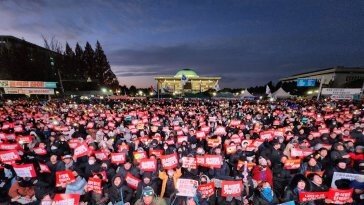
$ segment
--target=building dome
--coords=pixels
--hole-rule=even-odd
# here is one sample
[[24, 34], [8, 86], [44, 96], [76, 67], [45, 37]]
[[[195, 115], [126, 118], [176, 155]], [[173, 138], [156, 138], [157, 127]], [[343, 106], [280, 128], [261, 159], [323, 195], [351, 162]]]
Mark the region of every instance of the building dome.
[[174, 77], [182, 78], [181, 77], [183, 76], [181, 75], [185, 75], [187, 78], [194, 77], [199, 77], [195, 71], [191, 69], [181, 69], [183, 70], [179, 70]]

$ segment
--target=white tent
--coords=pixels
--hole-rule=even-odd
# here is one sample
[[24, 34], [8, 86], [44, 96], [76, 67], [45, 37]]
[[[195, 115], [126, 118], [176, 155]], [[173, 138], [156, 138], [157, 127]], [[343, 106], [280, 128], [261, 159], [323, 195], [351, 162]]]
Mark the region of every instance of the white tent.
[[281, 88], [278, 89], [278, 90], [273, 93], [272, 92], [272, 97], [276, 99], [283, 98], [289, 98], [293, 97], [293, 96], [289, 94], [289, 93], [285, 91]]
[[246, 90], [238, 97], [241, 99], [248, 99], [246, 98], [250, 99], [255, 98], [255, 96], [251, 94], [248, 90]]

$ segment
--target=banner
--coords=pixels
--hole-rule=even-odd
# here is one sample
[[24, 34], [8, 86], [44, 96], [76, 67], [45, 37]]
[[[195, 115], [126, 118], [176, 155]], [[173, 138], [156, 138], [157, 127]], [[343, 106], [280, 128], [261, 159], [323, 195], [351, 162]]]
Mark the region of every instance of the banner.
[[124, 153], [111, 153], [111, 163], [118, 164], [116, 165], [123, 164], [126, 162], [126, 154]]
[[11, 164], [15, 163], [16, 160], [20, 160], [21, 159], [17, 151], [13, 150], [8, 150], [10, 151], [1, 151], [0, 154], [0, 161], [5, 164]]
[[84, 143], [78, 146], [74, 149], [74, 156], [77, 158], [84, 156], [87, 156], [88, 154], [88, 147], [86, 143]]
[[135, 190], [137, 189], [138, 185], [141, 180], [135, 177], [131, 174], [128, 172], [125, 178], [125, 180], [130, 188], [134, 189]]
[[26, 164], [18, 165], [14, 164], [12, 165], [14, 169], [14, 170], [16, 173], [18, 177], [28, 177], [33, 178], [31, 177], [36, 177], [36, 174], [33, 164]]
[[162, 165], [162, 167], [166, 170], [176, 168], [178, 164], [178, 160], [177, 155], [175, 152], [174, 154], [166, 155], [164, 155], [160, 157]]
[[206, 136], [205, 132], [201, 131], [197, 132], [196, 133], [196, 138], [200, 139], [204, 139]]
[[214, 182], [210, 182], [208, 183], [199, 185], [198, 188], [198, 190], [202, 196], [202, 198], [207, 198], [215, 194], [215, 186]]
[[154, 155], [158, 158], [160, 158], [163, 154], [163, 150], [151, 150], [150, 148], [149, 152], [149, 156]]
[[46, 155], [47, 153], [46, 149], [41, 147], [35, 147], [37, 148], [33, 148], [34, 153], [38, 155]]
[[222, 180], [221, 186], [222, 186], [221, 192], [221, 196], [226, 197], [230, 196], [231, 197], [237, 197], [241, 196], [242, 192], [243, 185], [241, 180], [239, 181], [230, 181]]
[[301, 159], [287, 159], [285, 163], [284, 164], [284, 169], [291, 170], [295, 169], [299, 169], [300, 167]]
[[308, 148], [307, 149], [293, 148], [291, 150], [291, 157], [301, 157], [299, 158], [305, 157], [312, 154], [313, 152], [313, 150]]
[[177, 193], [176, 195], [181, 196], [193, 197], [196, 195], [196, 191], [198, 186], [198, 181], [190, 179], [183, 179], [179, 178], [177, 181], [177, 183], [176, 187]]
[[87, 190], [89, 191], [93, 191], [100, 194], [102, 193], [102, 188], [101, 183], [102, 185], [102, 179], [91, 177], [90, 177], [87, 184]]
[[187, 142], [188, 142], [188, 137], [186, 136], [178, 136], [177, 138], [177, 142], [178, 144], [182, 144], [184, 141]]
[[271, 131], [264, 131], [260, 133], [260, 139], [264, 140], [268, 140], [269, 141], [273, 139], [273, 135]]
[[205, 157], [202, 155], [196, 155], [195, 159], [196, 157], [196, 162], [197, 166], [204, 166], [205, 164]]
[[141, 151], [136, 151], [138, 152], [133, 152], [134, 159], [138, 162], [142, 159], [148, 158], [147, 157], [147, 155], [145, 151], [139, 152]]
[[222, 164], [222, 157], [219, 155], [206, 155], [208, 154], [204, 155], [205, 161], [204, 167], [205, 166], [207, 167], [220, 168]]
[[43, 173], [51, 173], [50, 169], [49, 168], [46, 164], [43, 164], [39, 163], [40, 168], [40, 172]]
[[57, 88], [56, 83], [58, 82], [52, 82], [34, 81], [16, 81], [0, 80], [0, 87], [2, 87], [6, 88], [10, 87], [17, 88], [15, 87], [30, 88]]
[[102, 161], [104, 160], [108, 160], [108, 153], [103, 151], [97, 151], [95, 152], [94, 152], [96, 159], [98, 159]]
[[38, 88], [4, 88], [5, 94], [17, 94], [34, 95], [54, 95], [54, 89]]
[[144, 171], [145, 172], [153, 172], [157, 170], [157, 163], [156, 159], [141, 159], [140, 162], [140, 170]]
[[338, 172], [334, 172], [331, 185], [331, 188], [335, 188], [335, 189], [337, 188], [335, 182], [337, 181], [335, 180], [344, 179], [349, 179], [350, 181], [354, 180], [358, 177], [360, 177], [364, 178], [364, 176], [360, 174], [344, 173]]
[[52, 205], [79, 205], [80, 195], [78, 194], [56, 194], [53, 200], [53, 201]]
[[353, 199], [352, 198], [353, 189], [343, 190], [339, 190], [331, 188], [330, 188], [327, 194], [327, 199], [325, 202], [333, 204], [340, 204], [351, 203]]
[[18, 143], [12, 144], [14, 143], [0, 143], [0, 150], [18, 150], [22, 149]]
[[197, 168], [197, 164], [196, 159], [195, 157], [182, 157], [182, 166], [183, 168], [187, 168], [196, 169]]
[[64, 184], [71, 183], [75, 181], [75, 177], [72, 172], [73, 171], [67, 170], [63, 171], [57, 171], [56, 174], [56, 186], [58, 187], [63, 185], [61, 184]]
[[317, 200], [324, 199], [326, 198], [327, 192], [300, 192], [299, 195], [299, 201], [301, 202], [305, 202]]

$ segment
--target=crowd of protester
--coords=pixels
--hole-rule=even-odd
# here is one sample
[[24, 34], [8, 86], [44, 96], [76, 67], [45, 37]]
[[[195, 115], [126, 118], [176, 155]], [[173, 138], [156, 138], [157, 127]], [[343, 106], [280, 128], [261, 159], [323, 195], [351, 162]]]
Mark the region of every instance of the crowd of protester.
[[[50, 204], [57, 194], [76, 194], [80, 196], [80, 203], [101, 205], [114, 204], [160, 205], [164, 204], [211, 205], [236, 204], [278, 204], [286, 202], [305, 205], [338, 204], [339, 202], [327, 196], [314, 200], [303, 201], [299, 195], [304, 192], [327, 192], [331, 190], [350, 190], [350, 197], [341, 204], [363, 204], [364, 198], [364, 111], [361, 103], [350, 101], [329, 101], [295, 100], [261, 101], [181, 99], [140, 100], [107, 100], [100, 102], [80, 102], [52, 100], [45, 102], [26, 100], [4, 101], [0, 111], [0, 181], [0, 204]], [[199, 185], [214, 182], [213, 193], [208, 195], [197, 190], [194, 196], [182, 196], [178, 194], [177, 183], [178, 179], [190, 179], [198, 181]], [[221, 163], [218, 167], [194, 166], [184, 163], [183, 158], [196, 158], [204, 155], [221, 156]], [[222, 194], [221, 181], [241, 181], [243, 186], [238, 195], [228, 196]], [[157, 160], [156, 169], [152, 171], [141, 170], [139, 153], [144, 153], [142, 158]], [[161, 157], [177, 154], [178, 162], [177, 166], [167, 169], [161, 162]], [[16, 171], [16, 167], [33, 164], [35, 175], [24, 177]], [[74, 178], [59, 184], [56, 180], [56, 174], [63, 171], [70, 171]], [[102, 181], [100, 190], [90, 188], [89, 184], [90, 178]], [[124, 153], [125, 159], [119, 163], [110, 158], [113, 153]], [[332, 180], [337, 173], [347, 173], [349, 177]], [[86, 145], [88, 151], [74, 152], [81, 145]], [[15, 158], [6, 158], [11, 151], [16, 151]], [[133, 184], [126, 180], [129, 177], [138, 183]]]

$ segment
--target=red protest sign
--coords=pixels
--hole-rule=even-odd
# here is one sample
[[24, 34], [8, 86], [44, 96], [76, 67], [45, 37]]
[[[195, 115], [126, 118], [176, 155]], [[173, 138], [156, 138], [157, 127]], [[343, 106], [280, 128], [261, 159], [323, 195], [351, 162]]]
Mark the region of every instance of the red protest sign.
[[125, 180], [130, 188], [134, 189], [135, 190], [137, 189], [138, 185], [141, 180], [135, 177], [131, 174], [128, 172], [125, 178]]
[[312, 201], [316, 200], [325, 199], [327, 194], [327, 192], [300, 192], [299, 195], [299, 201], [302, 202]]
[[177, 139], [177, 143], [179, 144], [183, 144], [181, 143], [185, 141], [188, 142], [188, 137], [186, 136], [178, 136]]
[[158, 158], [160, 158], [163, 154], [163, 150], [151, 150], [150, 148], [149, 152], [149, 156], [154, 155]]
[[20, 145], [16, 143], [17, 144], [9, 143], [0, 143], [0, 150], [17, 150], [21, 149]]
[[183, 168], [187, 168], [196, 169], [197, 168], [197, 164], [196, 159], [195, 157], [182, 157], [182, 166]]
[[38, 155], [46, 155], [47, 153], [46, 149], [41, 147], [37, 147], [33, 149], [34, 153]]
[[125, 163], [126, 159], [126, 157], [125, 153], [111, 153], [111, 163], [118, 164], [116, 165], [121, 164]]
[[260, 133], [260, 139], [264, 140], [268, 139], [266, 140], [270, 140], [269, 141], [273, 139], [273, 135], [271, 131], [264, 131]]
[[102, 193], [102, 186], [101, 188], [102, 179], [91, 177], [90, 177], [87, 184], [87, 190], [89, 191], [93, 191], [97, 193]]
[[74, 149], [74, 156], [77, 158], [84, 156], [87, 156], [88, 154], [88, 147], [86, 143], [84, 143], [78, 146]]
[[353, 189], [341, 190], [330, 188], [327, 194], [327, 203], [337, 204], [341, 204], [350, 203], [352, 202], [352, 197]]
[[148, 158], [147, 157], [147, 155], [145, 151], [136, 151], [138, 152], [133, 152], [134, 159], [138, 161], [138, 162], [142, 159]]
[[205, 160], [204, 156], [198, 155], [196, 157], [196, 162], [197, 166], [204, 166], [205, 164]]
[[28, 144], [32, 142], [33, 138], [32, 136], [18, 136], [17, 138], [17, 142], [20, 144]]
[[14, 169], [15, 173], [16, 171], [17, 176], [22, 177], [36, 177], [36, 174], [33, 164], [25, 164], [19, 165], [13, 164], [15, 165], [12, 165]]
[[81, 142], [77, 139], [71, 139], [68, 143], [70, 148], [73, 149], [75, 149], [80, 143]]
[[305, 177], [306, 177], [311, 174], [316, 174], [322, 177], [323, 177], [324, 171], [318, 171], [314, 172], [310, 171], [306, 171], [305, 173]]
[[221, 192], [221, 196], [226, 197], [228, 196], [233, 197], [237, 197], [241, 196], [242, 188], [242, 181], [230, 181], [222, 180], [221, 187], [222, 187]]
[[17, 151], [13, 150], [8, 150], [10, 151], [1, 151], [0, 154], [0, 161], [3, 163], [7, 164], [11, 164], [15, 162], [16, 160], [20, 160], [21, 159]]
[[237, 150], [236, 145], [230, 145], [226, 147], [226, 154], [234, 154]]
[[309, 148], [305, 149], [296, 148], [292, 148], [291, 151], [291, 157], [301, 157], [299, 158], [305, 157], [313, 153], [313, 150]]
[[41, 173], [51, 173], [50, 169], [49, 168], [46, 164], [43, 164], [39, 163]]
[[[248, 170], [252, 170], [253, 168], [256, 164], [256, 163], [251, 162], [247, 162], [247, 168]], [[244, 165], [245, 161], [243, 161], [239, 160], [237, 164], [237, 170], [240, 170]]]
[[301, 161], [301, 159], [287, 159], [285, 163], [284, 164], [284, 169], [290, 170], [295, 169], [299, 169]]
[[176, 168], [178, 164], [178, 160], [177, 155], [175, 152], [174, 154], [166, 155], [162, 155], [160, 158], [162, 163], [162, 167], [166, 170]]
[[210, 182], [208, 183], [199, 185], [198, 188], [198, 190], [202, 196], [202, 198], [207, 198], [213, 195], [214, 195], [215, 191], [215, 186], [214, 182]]
[[75, 177], [72, 172], [73, 171], [67, 170], [63, 171], [57, 171], [56, 174], [56, 186], [59, 187], [57, 186], [62, 186], [62, 184], [70, 183], [75, 181]]
[[208, 167], [219, 168], [221, 167], [222, 159], [223, 158], [219, 155], [204, 155], [205, 161], [205, 162], [204, 166]]
[[102, 161], [104, 160], [108, 160], [108, 153], [103, 151], [98, 151], [94, 152], [96, 158]]
[[207, 139], [207, 142], [209, 147], [214, 147], [212, 148], [219, 146], [221, 143], [221, 139], [219, 138], [209, 138], [211, 139]]
[[52, 205], [79, 205], [80, 195], [78, 194], [56, 194], [53, 200], [53, 201]]
[[140, 170], [144, 171], [145, 172], [152, 172], [156, 171], [157, 167], [157, 163], [156, 159], [141, 159], [140, 162]]
[[196, 134], [196, 138], [200, 139], [204, 139], [206, 136], [205, 132], [203, 131], [198, 132]]

